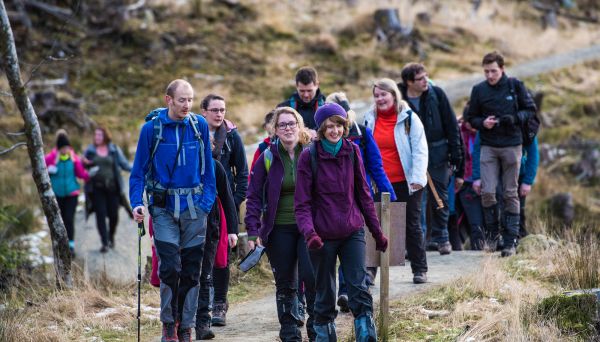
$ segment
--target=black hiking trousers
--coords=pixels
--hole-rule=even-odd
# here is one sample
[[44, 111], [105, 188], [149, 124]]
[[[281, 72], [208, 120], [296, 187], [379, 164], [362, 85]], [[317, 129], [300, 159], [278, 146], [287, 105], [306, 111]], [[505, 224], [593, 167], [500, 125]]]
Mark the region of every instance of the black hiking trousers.
[[66, 228], [69, 241], [74, 241], [74, 220], [78, 199], [78, 195], [73, 195], [75, 196], [56, 197], [60, 211], [61, 217], [64, 223]]
[[[108, 246], [109, 244], [114, 242], [114, 238], [118, 222], [118, 214], [120, 199], [120, 195], [118, 189], [107, 189], [96, 187], [95, 186], [92, 195], [92, 199], [96, 217], [97, 228], [101, 238], [102, 246]], [[107, 230], [107, 224], [106, 220], [108, 216], [109, 230]]]

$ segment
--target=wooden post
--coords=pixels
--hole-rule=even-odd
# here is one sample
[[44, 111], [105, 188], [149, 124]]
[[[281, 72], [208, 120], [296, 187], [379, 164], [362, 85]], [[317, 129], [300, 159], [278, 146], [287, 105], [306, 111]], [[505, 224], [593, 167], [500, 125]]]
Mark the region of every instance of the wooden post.
[[380, 222], [383, 233], [388, 239], [388, 250], [380, 255], [380, 266], [381, 270], [380, 285], [380, 299], [379, 334], [381, 341], [388, 341], [389, 311], [389, 281], [390, 247], [395, 242], [391, 240], [390, 227], [390, 193], [384, 192], [382, 195]]

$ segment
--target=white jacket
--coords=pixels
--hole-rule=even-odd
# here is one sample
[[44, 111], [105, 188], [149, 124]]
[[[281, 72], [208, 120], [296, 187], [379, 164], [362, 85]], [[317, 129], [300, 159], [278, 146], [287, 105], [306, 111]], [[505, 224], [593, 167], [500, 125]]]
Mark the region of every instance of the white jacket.
[[[418, 116], [408, 108], [404, 108], [402, 112], [398, 114], [396, 125], [394, 129], [394, 138], [400, 159], [408, 185], [409, 194], [413, 193], [410, 184], [418, 184], [425, 188], [427, 184], [428, 148], [423, 125]], [[375, 109], [373, 107], [369, 112], [365, 113], [364, 118], [365, 125], [373, 130], [375, 136], [375, 124], [377, 117]], [[408, 119], [409, 115], [411, 116], [410, 127], [410, 132], [406, 135], [405, 125], [404, 121]]]

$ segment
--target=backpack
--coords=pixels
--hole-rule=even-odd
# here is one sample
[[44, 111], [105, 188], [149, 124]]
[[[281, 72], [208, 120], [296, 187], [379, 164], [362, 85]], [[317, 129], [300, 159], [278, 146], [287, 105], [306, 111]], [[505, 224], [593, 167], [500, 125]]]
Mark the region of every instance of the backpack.
[[[165, 140], [162, 135], [163, 129], [163, 123], [158, 118], [158, 114], [165, 108], [157, 108], [148, 114], [145, 118], [146, 123], [151, 120], [153, 121], [152, 151], [150, 157], [150, 166], [145, 176], [146, 182], [146, 192], [148, 204], [150, 202], [149, 194], [157, 191], [166, 191], [171, 195], [176, 195], [176, 208], [179, 208], [179, 195], [188, 195], [188, 205], [191, 198], [191, 195], [202, 192], [202, 184], [193, 188], [166, 189], [160, 184], [152, 178], [153, 164], [152, 162], [156, 153], [158, 147], [161, 142]], [[192, 128], [199, 143], [201, 178], [205, 173], [205, 164], [204, 145], [198, 125], [199, 125], [198, 115], [191, 112], [188, 116], [192, 124]], [[192, 218], [195, 218], [195, 212], [191, 212]], [[177, 211], [175, 215], [177, 219], [179, 214]]]
[[[519, 111], [518, 97], [517, 95], [515, 83], [518, 81], [513, 77], [509, 77], [508, 80], [510, 92], [514, 98], [515, 106], [517, 114], [521, 127], [523, 143], [523, 146], [529, 146], [534, 140], [540, 129], [541, 123], [536, 110], [532, 113], [523, 111]], [[531, 97], [531, 91], [525, 89], [525, 90]]]

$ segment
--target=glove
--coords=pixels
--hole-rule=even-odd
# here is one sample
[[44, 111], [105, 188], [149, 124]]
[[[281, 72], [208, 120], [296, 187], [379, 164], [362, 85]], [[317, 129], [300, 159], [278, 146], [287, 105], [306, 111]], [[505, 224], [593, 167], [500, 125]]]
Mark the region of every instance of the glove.
[[515, 122], [515, 118], [511, 115], [505, 115], [501, 117], [500, 117], [499, 121], [500, 125], [510, 127], [514, 126]]
[[309, 250], [318, 250], [323, 247], [323, 243], [321, 239], [316, 233], [312, 233], [308, 239], [307, 240], [307, 246]]
[[374, 238], [376, 242], [376, 250], [379, 251], [384, 252], [387, 250], [388, 244], [388, 240], [383, 233], [378, 234], [380, 235], [374, 236]]

